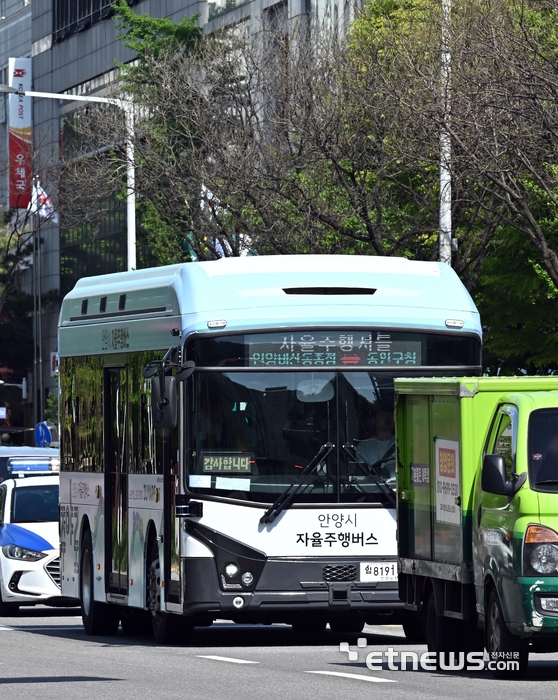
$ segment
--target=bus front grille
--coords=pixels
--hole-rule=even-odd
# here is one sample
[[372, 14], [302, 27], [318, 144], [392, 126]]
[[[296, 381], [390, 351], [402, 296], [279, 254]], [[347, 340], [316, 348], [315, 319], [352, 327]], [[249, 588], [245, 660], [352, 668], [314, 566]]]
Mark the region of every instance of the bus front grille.
[[340, 565], [336, 566], [328, 565], [323, 568], [323, 577], [324, 581], [334, 582], [339, 581], [354, 581], [357, 577], [357, 567], [354, 565]]

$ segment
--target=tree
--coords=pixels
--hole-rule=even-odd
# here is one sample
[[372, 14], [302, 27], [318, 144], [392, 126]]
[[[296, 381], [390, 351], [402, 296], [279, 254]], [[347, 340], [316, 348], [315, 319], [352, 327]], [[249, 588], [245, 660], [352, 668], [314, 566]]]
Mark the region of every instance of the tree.
[[27, 266], [32, 250], [32, 235], [28, 227], [29, 213], [21, 210], [7, 213], [0, 231], [0, 375], [7, 382], [14, 376], [19, 380], [26, 375], [32, 359], [31, 313], [33, 308], [33, 297], [20, 290], [19, 283], [20, 274]]
[[[446, 128], [452, 140], [453, 231], [458, 245], [453, 264], [471, 292], [475, 290], [484, 269], [491, 276], [490, 257], [500, 261], [512, 242], [537, 286], [545, 273], [554, 288], [558, 283], [556, 125], [556, 35], [552, 24], [557, 1], [517, 3], [513, 0], [464, 0], [453, 7], [450, 51], [452, 56], [450, 103], [444, 102], [440, 57], [441, 10], [438, 0], [374, 0], [366, 6], [347, 37], [311, 24], [291, 22], [279, 14], [276, 22], [248, 28], [240, 26], [204, 38], [192, 23], [180, 35], [173, 24], [138, 16], [121, 2], [127, 45], [138, 52], [138, 63], [122, 69], [125, 88], [137, 107], [135, 151], [139, 209], [158, 260], [208, 259], [221, 255], [238, 255], [253, 247], [262, 253], [344, 252], [437, 259], [438, 242], [440, 131]], [[102, 133], [104, 142], [117, 145], [107, 156], [89, 150], [90, 157], [76, 161], [82, 171], [102, 173], [86, 178], [99, 183], [99, 192], [123, 192], [122, 118], [112, 110], [95, 110], [96, 129], [79, 124], [82, 134]]]

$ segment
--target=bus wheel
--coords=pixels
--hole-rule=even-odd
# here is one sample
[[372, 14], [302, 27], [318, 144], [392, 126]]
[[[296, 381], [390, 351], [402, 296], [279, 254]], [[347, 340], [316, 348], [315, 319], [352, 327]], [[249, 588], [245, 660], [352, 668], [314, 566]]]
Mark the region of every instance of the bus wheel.
[[362, 632], [365, 623], [363, 619], [347, 617], [345, 618], [335, 618], [329, 621], [329, 625], [332, 632], [338, 634], [357, 634]]
[[152, 630], [157, 644], [188, 644], [193, 632], [193, 625], [190, 619], [185, 618], [178, 614], [171, 614], [161, 611], [161, 573], [157, 540], [153, 539], [150, 549], [147, 582], [147, 607], [151, 614], [151, 620]]
[[115, 635], [118, 629], [119, 621], [119, 612], [118, 607], [95, 601], [94, 596], [94, 575], [91, 532], [87, 530], [82, 540], [80, 574], [80, 597], [82, 622], [87, 635]]
[[[527, 673], [529, 651], [527, 639], [511, 634], [505, 622], [497, 592], [494, 588], [490, 593], [485, 625], [485, 644], [489, 657], [489, 669], [496, 678], [522, 677]], [[516, 669], [510, 666], [509, 661], [515, 662]]]
[[141, 636], [151, 634], [152, 631], [151, 616], [148, 611], [128, 608], [124, 608], [121, 617], [121, 626], [125, 635], [130, 636]]

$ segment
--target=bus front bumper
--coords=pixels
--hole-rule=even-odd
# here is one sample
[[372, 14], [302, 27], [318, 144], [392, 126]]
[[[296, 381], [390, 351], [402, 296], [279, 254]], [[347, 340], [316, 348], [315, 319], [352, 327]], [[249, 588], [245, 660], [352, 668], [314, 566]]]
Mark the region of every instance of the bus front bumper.
[[324, 567], [329, 567], [326, 576], [336, 579], [351, 578], [358, 569], [359, 562], [316, 558], [267, 560], [255, 585], [250, 590], [240, 583], [230, 584], [219, 578], [214, 559], [210, 558], [189, 558], [184, 561], [184, 610], [185, 614], [209, 613], [226, 617], [231, 612], [236, 619], [245, 616], [251, 618], [276, 621], [287, 621], [299, 612], [337, 615], [346, 613], [357, 614], [373, 621], [375, 614], [390, 614], [403, 608], [403, 604], [399, 598], [397, 581], [369, 582], [355, 580], [324, 580]]

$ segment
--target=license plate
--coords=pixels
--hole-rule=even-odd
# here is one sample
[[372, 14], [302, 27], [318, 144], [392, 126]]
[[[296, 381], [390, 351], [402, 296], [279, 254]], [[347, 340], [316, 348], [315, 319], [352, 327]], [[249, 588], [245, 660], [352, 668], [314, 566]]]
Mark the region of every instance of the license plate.
[[360, 581], [365, 582], [394, 582], [398, 580], [397, 571], [397, 563], [378, 563], [360, 562]]

